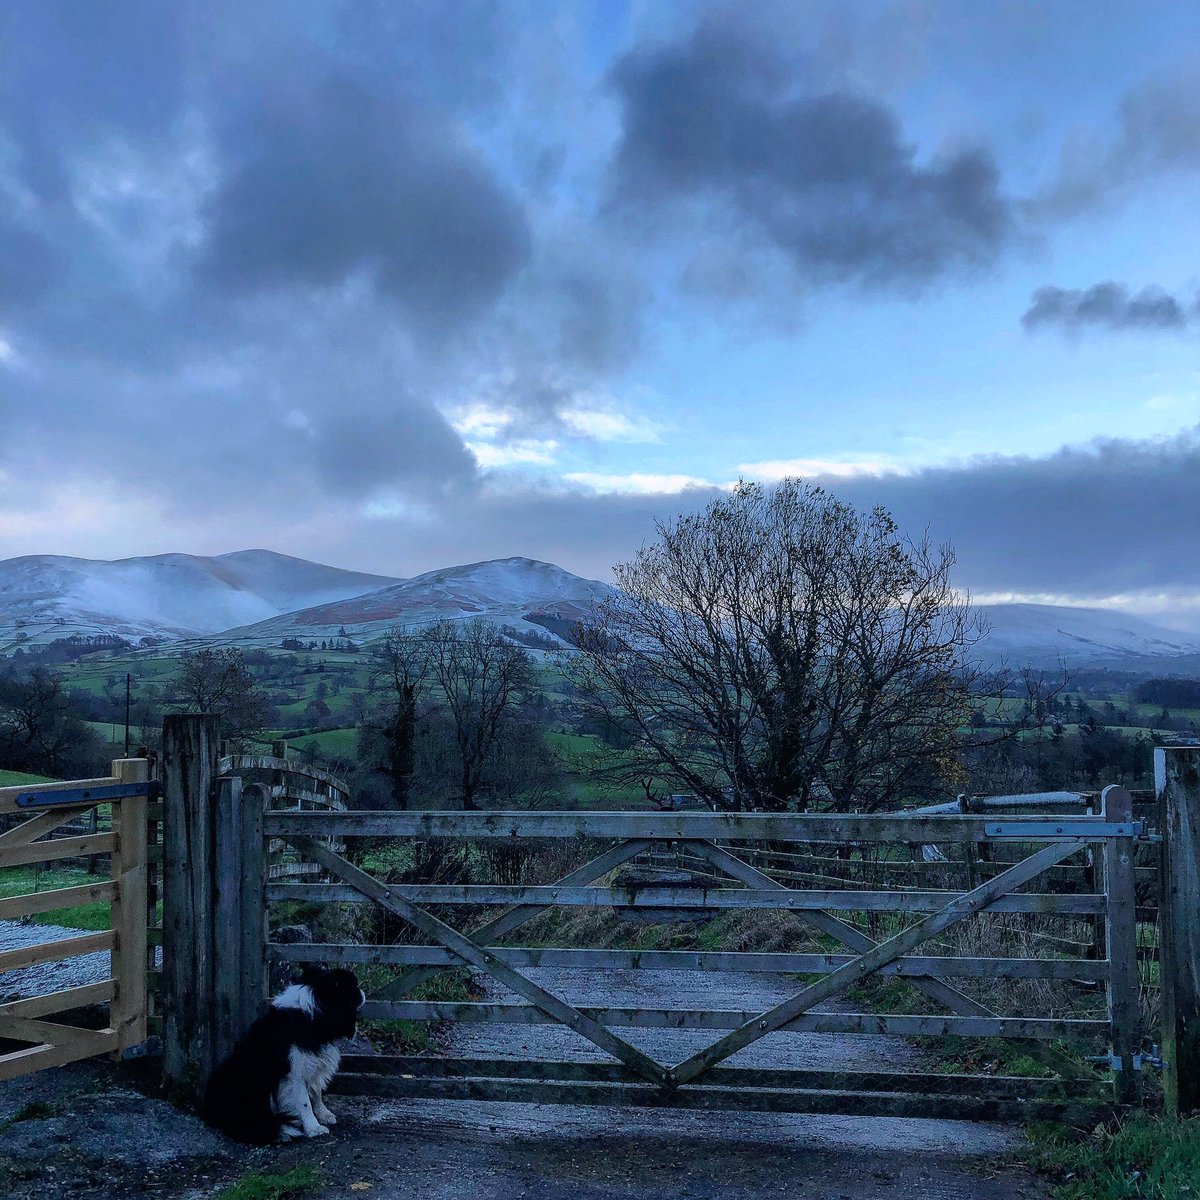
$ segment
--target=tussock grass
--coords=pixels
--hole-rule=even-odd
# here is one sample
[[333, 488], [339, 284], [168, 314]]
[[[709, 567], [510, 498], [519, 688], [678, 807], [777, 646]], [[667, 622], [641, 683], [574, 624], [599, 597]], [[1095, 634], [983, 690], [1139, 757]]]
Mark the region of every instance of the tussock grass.
[[1200, 1197], [1200, 1116], [1179, 1122], [1139, 1115], [1111, 1128], [1099, 1127], [1090, 1134], [1079, 1135], [1058, 1125], [1034, 1125], [1028, 1130], [1034, 1149], [1033, 1165], [1056, 1182], [1055, 1200], [1195, 1200]]
[[324, 1173], [314, 1167], [302, 1166], [287, 1172], [275, 1174], [261, 1173], [251, 1174], [217, 1193], [216, 1200], [292, 1200], [309, 1194], [321, 1188], [325, 1182]]

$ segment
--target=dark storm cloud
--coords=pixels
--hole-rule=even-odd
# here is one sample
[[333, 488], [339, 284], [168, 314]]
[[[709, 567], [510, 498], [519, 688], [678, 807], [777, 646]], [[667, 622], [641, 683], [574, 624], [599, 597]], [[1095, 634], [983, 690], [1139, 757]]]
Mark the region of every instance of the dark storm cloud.
[[521, 211], [447, 119], [424, 107], [369, 93], [348, 78], [334, 76], [313, 86], [288, 86], [254, 97], [254, 106], [235, 120], [227, 174], [208, 211], [212, 232], [201, 271], [222, 284], [243, 292], [300, 285], [333, 286], [360, 269], [372, 274], [382, 292], [398, 301], [416, 323], [434, 328], [474, 313], [496, 297], [529, 255], [530, 235]]
[[889, 106], [875, 99], [845, 91], [796, 94], [804, 85], [766, 43], [748, 36], [728, 21], [708, 20], [685, 40], [654, 50], [634, 50], [617, 65], [613, 78], [623, 106], [623, 133], [616, 164], [617, 200], [628, 213], [674, 200], [712, 202], [738, 225], [770, 241], [804, 279], [909, 285], [925, 283], [960, 269], [993, 263], [1012, 235], [1012, 218], [991, 153], [985, 148], [958, 149], [920, 164]]
[[1189, 308], [1181, 301], [1160, 288], [1148, 287], [1134, 294], [1123, 284], [1107, 281], [1082, 289], [1066, 289], [1054, 286], [1043, 287], [1034, 292], [1031, 305], [1021, 320], [1030, 331], [1049, 326], [1076, 333], [1087, 326], [1111, 330], [1179, 330], [1185, 328], [1196, 313], [1196, 305]]
[[319, 475], [328, 493], [349, 498], [367, 498], [383, 491], [432, 500], [475, 479], [475, 461], [442, 416], [431, 408], [410, 400], [389, 413], [339, 416], [326, 420], [315, 430], [312, 445]]
[[1063, 449], [1044, 458], [1009, 457], [975, 460], [962, 466], [928, 469], [906, 476], [829, 482], [830, 489], [861, 505], [884, 503], [910, 533], [928, 528], [935, 539], [950, 538], [959, 554], [958, 581], [978, 591], [1019, 591], [1098, 596], [1153, 589], [1200, 589], [1200, 434], [1198, 427], [1171, 438], [1143, 441], [1113, 439]]
[[1029, 205], [1035, 215], [1053, 218], [1073, 217], [1108, 204], [1140, 183], [1166, 173], [1200, 170], [1200, 61], [1193, 61], [1185, 70], [1148, 79], [1122, 97], [1112, 137], [1076, 137], [1064, 148], [1056, 179]]

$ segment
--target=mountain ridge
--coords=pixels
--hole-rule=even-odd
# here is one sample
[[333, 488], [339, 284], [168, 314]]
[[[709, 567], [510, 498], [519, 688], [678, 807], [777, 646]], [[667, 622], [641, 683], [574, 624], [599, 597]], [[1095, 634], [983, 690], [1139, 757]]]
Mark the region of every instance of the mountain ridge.
[[[350, 571], [256, 547], [209, 557], [172, 553], [113, 560], [98, 560], [49, 555], [29, 555], [0, 561], [0, 652], [69, 636], [117, 635], [135, 643], [144, 638], [181, 643], [204, 642], [270, 647], [286, 639], [321, 640], [345, 635], [355, 640], [370, 640], [396, 624], [421, 625], [442, 619], [463, 620], [480, 617], [565, 645], [561, 635], [615, 590], [610, 584], [576, 575], [555, 564], [519, 556], [444, 567], [406, 578]], [[1118, 610], [1033, 604], [1007, 603], [976, 606], [991, 631], [975, 650], [977, 660], [1044, 667], [1101, 667], [1139, 671], [1200, 671], [1200, 638]]]

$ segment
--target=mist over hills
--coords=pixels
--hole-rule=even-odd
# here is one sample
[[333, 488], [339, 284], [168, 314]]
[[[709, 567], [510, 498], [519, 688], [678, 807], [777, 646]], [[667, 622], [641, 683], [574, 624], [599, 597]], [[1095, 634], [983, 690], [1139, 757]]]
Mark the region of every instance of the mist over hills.
[[[557, 641], [613, 590], [610, 584], [583, 578], [552, 564], [516, 557], [443, 568], [406, 579], [349, 571], [257, 548], [213, 557], [167, 554], [111, 561], [37, 555], [0, 561], [0, 651], [72, 636], [116, 635], [137, 644], [144, 637], [172, 642], [275, 646], [285, 639], [322, 640], [343, 635], [368, 642], [395, 625], [424, 625], [440, 619], [486, 618], [522, 633], [553, 637]], [[1200, 672], [1200, 637], [1161, 627], [1141, 617], [1112, 610], [1030, 604], [998, 604], [979, 608], [990, 631], [975, 653], [980, 661], [1042, 666], [1104, 667], [1142, 673], [1186, 674]]]

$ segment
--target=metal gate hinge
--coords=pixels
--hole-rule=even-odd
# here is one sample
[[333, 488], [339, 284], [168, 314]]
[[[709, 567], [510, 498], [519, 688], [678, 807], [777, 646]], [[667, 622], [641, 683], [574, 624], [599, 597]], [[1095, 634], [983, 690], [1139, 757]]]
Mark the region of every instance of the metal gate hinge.
[[1142, 837], [1147, 827], [1143, 821], [1110, 822], [1093, 819], [1065, 819], [1052, 821], [1028, 821], [1014, 820], [987, 822], [984, 827], [985, 836], [989, 839], [998, 840], [1009, 839], [1013, 840], [1036, 841], [1040, 838], [1066, 837], [1093, 840], [1117, 837]]
[[[1140, 1071], [1147, 1068], [1161, 1071], [1170, 1065], [1161, 1058], [1159, 1045], [1154, 1043], [1150, 1054], [1135, 1053], [1132, 1057], [1134, 1071]], [[1118, 1072], [1123, 1069], [1121, 1057], [1110, 1053], [1105, 1055], [1088, 1056], [1087, 1061], [1105, 1065], [1111, 1070]]]

